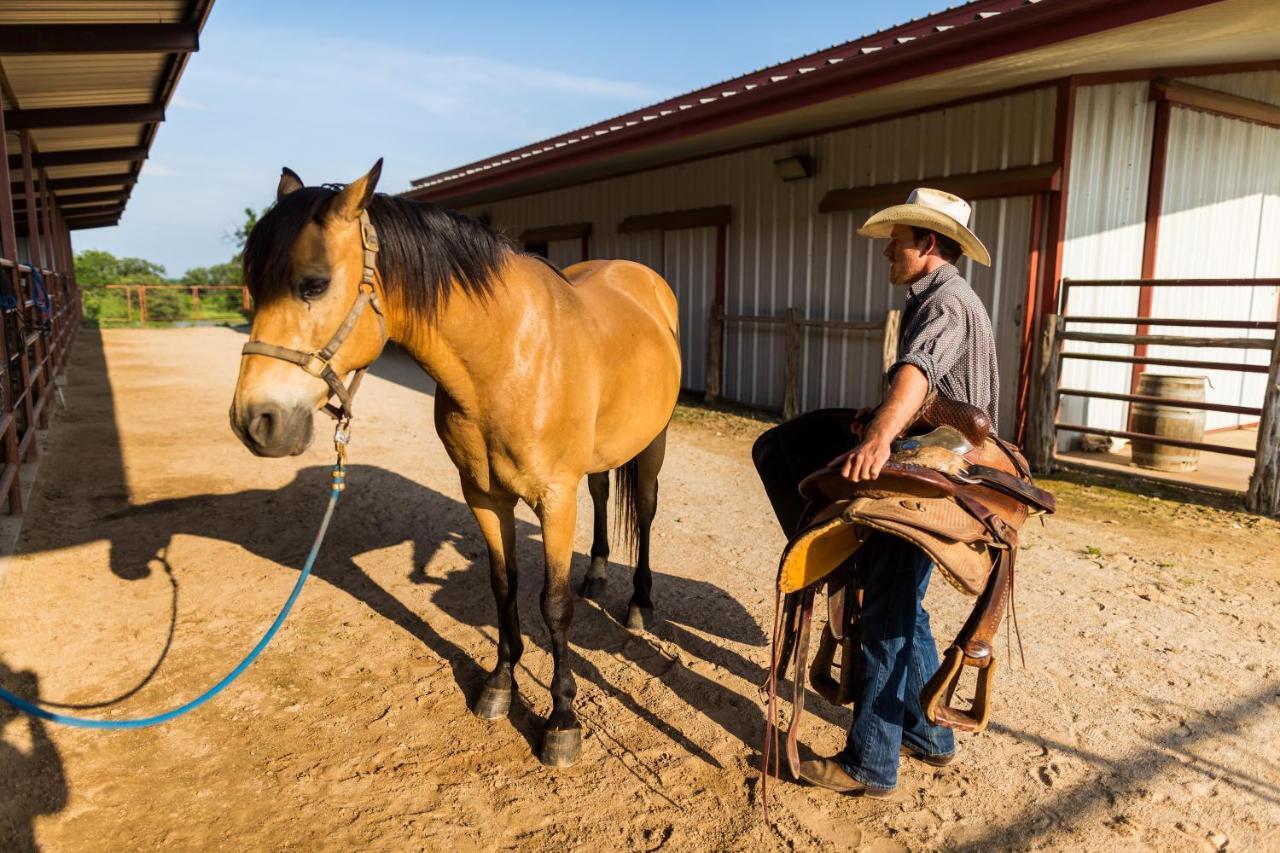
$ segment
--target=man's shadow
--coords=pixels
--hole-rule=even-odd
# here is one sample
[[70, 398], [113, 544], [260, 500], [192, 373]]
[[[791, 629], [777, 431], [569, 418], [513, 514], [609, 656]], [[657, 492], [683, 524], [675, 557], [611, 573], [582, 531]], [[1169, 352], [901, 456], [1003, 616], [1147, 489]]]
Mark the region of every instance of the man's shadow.
[[[34, 821], [37, 816], [57, 813], [67, 805], [68, 788], [61, 759], [42, 721], [21, 713], [6, 703], [0, 702], [0, 849], [22, 853], [38, 850], [34, 832]], [[0, 686], [24, 698], [33, 699], [38, 695], [38, 681], [35, 674], [27, 671], [15, 672], [0, 661]], [[29, 746], [19, 747], [12, 742], [19, 726], [25, 727]]]
[[[412, 542], [412, 563], [405, 567], [407, 577], [421, 587], [435, 587], [430, 602], [460, 623], [488, 629], [487, 635], [496, 641], [496, 610], [490, 586], [487, 553], [472, 514], [465, 504], [383, 468], [361, 465], [349, 467], [348, 486], [314, 570], [314, 576], [352, 596], [417, 639], [450, 664], [456, 681], [470, 701], [476, 694], [497, 651], [482, 653], [480, 661], [445, 637], [408, 604], [387, 591], [359, 568], [356, 558], [363, 553]], [[316, 520], [330, 480], [328, 466], [303, 468], [291, 483], [279, 489], [251, 490], [229, 495], [203, 495], [132, 506], [104, 517], [94, 534], [111, 541], [111, 570], [124, 580], [146, 577], [151, 563], [179, 533], [236, 543], [259, 556], [295, 570], [302, 565], [314, 534], [314, 521], [299, 509], [315, 507]], [[764, 719], [758, 703], [683, 665], [651, 638], [634, 636], [611, 614], [624, 612], [631, 585], [629, 566], [614, 565], [610, 574], [610, 593], [603, 607], [577, 599], [571, 642], [582, 648], [620, 652], [653, 677], [661, 678], [682, 700], [752, 748], [758, 746]], [[655, 572], [654, 591], [662, 619], [731, 641], [762, 647], [766, 637], [745, 607], [711, 582]], [[520, 598], [524, 636], [549, 652], [548, 636], [539, 614], [538, 596], [542, 583], [541, 532], [536, 525], [517, 520], [517, 546], [521, 571]], [[686, 629], [667, 632], [684, 652], [759, 685], [764, 679], [765, 667]], [[619, 687], [585, 657], [576, 654], [573, 669], [682, 746], [718, 767], [711, 755]], [[438, 550], [450, 543], [470, 564], [444, 578], [429, 577], [425, 570]], [[513, 710], [512, 722], [535, 747], [541, 726], [526, 710]], [[573, 582], [576, 590], [589, 558], [575, 553]], [[527, 685], [525, 689], [545, 689], [545, 685]]]

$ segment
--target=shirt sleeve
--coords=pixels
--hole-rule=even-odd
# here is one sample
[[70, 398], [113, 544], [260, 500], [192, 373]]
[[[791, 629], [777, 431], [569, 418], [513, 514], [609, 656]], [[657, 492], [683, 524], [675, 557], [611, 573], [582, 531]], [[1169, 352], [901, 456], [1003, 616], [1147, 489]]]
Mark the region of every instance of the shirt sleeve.
[[940, 294], [920, 308], [920, 318], [913, 333], [903, 344], [900, 358], [891, 368], [891, 372], [904, 364], [914, 365], [923, 372], [927, 379], [929, 392], [936, 391], [938, 382], [954, 368], [964, 352], [968, 325], [966, 314], [959, 299]]

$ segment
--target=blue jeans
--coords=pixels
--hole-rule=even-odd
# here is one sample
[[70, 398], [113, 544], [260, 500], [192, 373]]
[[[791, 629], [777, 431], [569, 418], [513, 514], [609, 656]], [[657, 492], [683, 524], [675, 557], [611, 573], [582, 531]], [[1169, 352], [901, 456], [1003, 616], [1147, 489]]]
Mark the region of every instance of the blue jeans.
[[862, 546], [858, 557], [864, 561], [864, 599], [860, 615], [865, 664], [864, 677], [856, 693], [856, 706], [845, 749], [836, 757], [849, 774], [865, 785], [881, 788], [896, 787], [901, 745], [932, 756], [948, 755], [956, 751], [952, 730], [928, 723], [919, 699], [921, 689], [940, 666], [928, 615], [922, 604], [934, 565], [926, 553], [909, 542], [889, 534], [877, 533]]

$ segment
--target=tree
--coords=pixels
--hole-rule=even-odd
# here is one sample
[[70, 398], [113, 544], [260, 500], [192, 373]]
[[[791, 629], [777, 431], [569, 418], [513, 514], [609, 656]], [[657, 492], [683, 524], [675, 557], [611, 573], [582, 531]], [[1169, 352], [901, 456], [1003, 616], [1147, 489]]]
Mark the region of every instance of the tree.
[[241, 266], [237, 261], [233, 260], [228, 262], [205, 267], [192, 268], [186, 271], [181, 280], [183, 284], [198, 285], [237, 285], [241, 283]]
[[233, 263], [240, 264], [242, 260], [243, 251], [249, 235], [261, 217], [266, 215], [273, 205], [268, 205], [259, 212], [255, 212], [251, 207], [244, 208], [245, 221], [241, 226], [237, 227], [230, 236], [237, 246], [237, 252], [233, 259]]
[[165, 270], [164, 266], [142, 258], [118, 258], [107, 251], [88, 249], [77, 253], [74, 260], [76, 278], [80, 287], [100, 287], [108, 284], [125, 283], [141, 283], [156, 284], [165, 282]]

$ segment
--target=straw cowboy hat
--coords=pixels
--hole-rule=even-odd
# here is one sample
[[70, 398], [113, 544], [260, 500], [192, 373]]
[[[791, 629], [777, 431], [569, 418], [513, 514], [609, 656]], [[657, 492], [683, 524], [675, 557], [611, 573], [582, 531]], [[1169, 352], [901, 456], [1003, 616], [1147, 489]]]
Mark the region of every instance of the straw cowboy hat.
[[930, 230], [950, 238], [961, 246], [963, 253], [984, 266], [991, 266], [989, 251], [968, 227], [971, 211], [970, 205], [962, 199], [945, 191], [921, 187], [912, 191], [905, 204], [892, 206], [872, 215], [857, 232], [861, 236], [872, 238], [889, 238], [895, 225], [913, 226]]

